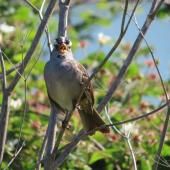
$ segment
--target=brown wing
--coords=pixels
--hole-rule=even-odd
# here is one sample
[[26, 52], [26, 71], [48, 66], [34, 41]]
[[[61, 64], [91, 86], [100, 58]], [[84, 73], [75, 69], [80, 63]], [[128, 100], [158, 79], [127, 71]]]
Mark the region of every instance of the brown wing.
[[[102, 119], [98, 113], [93, 107], [94, 103], [94, 99], [93, 90], [91, 82], [90, 81], [81, 99], [79, 105], [80, 103], [80, 109], [78, 109], [79, 111], [82, 122], [85, 129], [86, 130], [88, 131], [100, 126], [105, 125], [105, 123]], [[87, 73], [86, 69], [81, 65], [78, 62], [78, 69], [83, 73], [82, 80], [82, 85], [84, 82], [84, 84], [88, 82], [89, 76]], [[109, 133], [109, 129], [108, 127], [104, 127], [106, 128], [99, 130], [103, 133]]]
[[[89, 82], [83, 95], [84, 96], [86, 96], [91, 104], [92, 104], [92, 107], [94, 105], [94, 101], [93, 88], [91, 82]], [[88, 82], [89, 76], [86, 70], [83, 66], [84, 65], [82, 65], [79, 63], [77, 63], [77, 69], [78, 67], [79, 71], [83, 73], [82, 75], [82, 79], [81, 82], [82, 86], [86, 83]]]

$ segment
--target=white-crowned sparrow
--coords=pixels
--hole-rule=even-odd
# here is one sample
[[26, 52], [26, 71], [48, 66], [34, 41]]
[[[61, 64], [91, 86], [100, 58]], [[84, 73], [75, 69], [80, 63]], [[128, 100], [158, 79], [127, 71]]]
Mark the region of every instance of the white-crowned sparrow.
[[[54, 48], [50, 59], [45, 66], [44, 71], [44, 77], [46, 84], [48, 95], [50, 100], [51, 106], [59, 109], [63, 112], [72, 112], [76, 106], [77, 99], [78, 99], [82, 89], [83, 85], [88, 79], [88, 75], [86, 69], [79, 63], [74, 59], [71, 49], [71, 41], [64, 37], [60, 37], [56, 39], [56, 43], [54, 44]], [[105, 123], [97, 112], [93, 107], [94, 103], [93, 88], [90, 82], [88, 86], [83, 94], [79, 103], [79, 108], [78, 110], [85, 130], [89, 131], [97, 127], [105, 124]], [[109, 129], [107, 126], [106, 128], [99, 130], [104, 133], [109, 133]], [[58, 118], [62, 117], [58, 115]]]

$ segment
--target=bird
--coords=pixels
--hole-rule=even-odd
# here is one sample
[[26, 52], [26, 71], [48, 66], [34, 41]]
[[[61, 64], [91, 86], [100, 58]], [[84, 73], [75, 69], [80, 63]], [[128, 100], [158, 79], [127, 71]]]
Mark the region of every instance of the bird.
[[[73, 56], [71, 48], [72, 42], [66, 37], [59, 36], [55, 41], [53, 50], [51, 54], [50, 59], [45, 65], [44, 70], [44, 78], [48, 95], [51, 105], [51, 107], [55, 107], [53, 110], [57, 109], [61, 111], [62, 114], [57, 114], [57, 116], [60, 121], [64, 121], [65, 113], [72, 112], [76, 107], [78, 108], [79, 115], [85, 131], [90, 131], [98, 127], [106, 124], [101, 117], [94, 107], [94, 101], [93, 88], [91, 82], [87, 82], [89, 78], [87, 71]], [[106, 126], [98, 131], [105, 133], [109, 133], [110, 129]], [[79, 98], [83, 87], [86, 82], [87, 86], [84, 91], [77, 106], [77, 101]]]

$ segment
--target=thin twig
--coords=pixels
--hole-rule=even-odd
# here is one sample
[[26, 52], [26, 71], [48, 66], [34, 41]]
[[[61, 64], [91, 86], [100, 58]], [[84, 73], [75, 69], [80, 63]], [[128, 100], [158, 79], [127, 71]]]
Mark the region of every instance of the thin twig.
[[[156, 109], [148, 113], [143, 114], [138, 116], [124, 121], [118, 122], [113, 123], [113, 125], [119, 125], [131, 122], [139, 120], [147, 117], [160, 111], [166, 107], [167, 107], [170, 101], [168, 101], [168, 103], [163, 104], [163, 105]], [[109, 125], [107, 126], [112, 126], [110, 125]]]
[[17, 143], [16, 151], [17, 153], [17, 151], [20, 146], [20, 144], [22, 136], [22, 130], [25, 120], [25, 118], [27, 110], [27, 82], [25, 79], [24, 84], [24, 108], [22, 116], [20, 125], [19, 130], [18, 145]]
[[4, 62], [2, 52], [0, 47], [0, 63], [2, 70], [3, 79], [2, 88], [2, 94], [3, 92], [2, 98], [2, 102], [0, 118], [0, 138], [1, 136], [0, 141], [0, 165], [1, 163], [2, 162], [5, 148], [5, 144], [7, 135], [7, 127], [9, 116], [9, 99], [10, 101], [9, 95], [7, 89], [6, 71], [6, 70]]
[[[18, 69], [20, 66], [21, 68], [21, 63], [19, 63], [17, 64], [8, 70], [6, 70], [6, 76], [7, 76], [13, 72], [14, 70], [15, 72], [17, 68]], [[0, 79], [3, 79], [3, 75], [4, 74], [0, 73]]]
[[15, 153], [10, 161], [7, 166], [4, 170], [7, 170], [11, 165], [19, 154], [25, 145], [25, 142], [23, 142], [19, 149], [18, 149], [16, 153], [15, 151]]
[[126, 18], [127, 8], [128, 10], [128, 4], [129, 0], [126, 0], [125, 3], [125, 7], [124, 8], [122, 20], [121, 27], [121, 33], [123, 33], [124, 29], [125, 22]]
[[9, 115], [9, 101], [11, 92], [13, 91], [16, 86], [18, 82], [22, 76], [26, 67], [32, 56], [37, 46], [41, 36], [44, 30], [48, 20], [51, 14], [56, 2], [56, 0], [51, 0], [48, 6], [43, 19], [38, 28], [37, 32], [31, 45], [21, 65], [25, 67], [21, 67], [16, 71], [18, 71], [14, 77], [14, 78], [7, 88], [3, 96], [1, 113], [0, 122], [0, 137], [1, 135], [0, 142], [0, 162], [1, 164], [3, 157], [4, 153], [5, 141], [6, 143], [7, 130]]
[[21, 73], [17, 70], [20, 68], [21, 68], [23, 63], [20, 63], [20, 67], [18, 69], [16, 68], [15, 67], [15, 63], [14, 65], [13, 63], [6, 54], [2, 51], [2, 54], [8, 61], [13, 67], [14, 68], [15, 68], [15, 70], [18, 75], [24, 80], [25, 80], [24, 76], [20, 74]]
[[53, 166], [52, 167], [56, 169], [57, 168], [63, 163], [69, 154], [71, 152], [72, 152], [77, 145], [80, 141], [81, 140], [84, 138], [86, 133], [84, 132], [86, 131], [81, 130], [76, 137], [73, 138], [72, 142], [71, 142], [65, 146], [63, 150], [64, 150], [64, 151], [60, 153], [60, 154], [55, 161]]
[[170, 169], [170, 164], [167, 162], [170, 160], [167, 160], [162, 157], [158, 157], [159, 162], [155, 162], [157, 161], [154, 159], [152, 159], [155, 164], [158, 163], [156, 164], [161, 165], [165, 167], [169, 167]]
[[[159, 147], [157, 153], [155, 157], [155, 160], [154, 169], [157, 170], [158, 168], [160, 157], [164, 142], [168, 126], [168, 124], [170, 117], [170, 106], [168, 105], [167, 115], [165, 120], [163, 130], [161, 135]], [[166, 91], [166, 90], [162, 77], [156, 62], [155, 58], [151, 49], [148, 43], [140, 29], [138, 24], [136, 18], [135, 18], [134, 22], [136, 25], [141, 34], [142, 35], [145, 42], [149, 50], [151, 55], [154, 62], [154, 64], [158, 73], [161, 83], [166, 99], [167, 102], [169, 99], [169, 97]], [[160, 8], [161, 3], [159, 3], [158, 5]], [[158, 9], [158, 7], [155, 8]]]
[[[158, 168], [160, 157], [164, 142], [168, 126], [168, 124], [170, 117], [170, 105], [168, 105], [168, 109], [166, 114], [166, 118], [165, 120], [163, 129], [160, 139], [159, 147], [157, 153], [155, 157], [155, 160], [154, 169], [157, 170]], [[166, 91], [166, 90], [162, 77], [156, 62], [155, 58], [151, 49], [149, 46], [149, 45], [147, 41], [144, 36], [140, 30], [140, 29], [137, 22], [136, 17], [135, 19], [135, 23], [138, 29], [141, 33], [141, 35], [142, 35], [149, 50], [151, 54], [152, 58], [154, 62], [154, 64], [158, 73], [161, 83], [166, 99], [167, 102], [169, 99], [169, 97]], [[160, 6], [161, 4], [159, 3], [158, 5]], [[157, 10], [157, 7], [156, 8]]]
[[[119, 44], [123, 36], [121, 33], [120, 36], [117, 41], [117, 42], [106, 57], [101, 64], [97, 68], [90, 77], [89, 80], [90, 81], [93, 77], [101, 68], [107, 61], [110, 57]], [[136, 51], [140, 44], [142, 38], [139, 34], [139, 36], [136, 41], [136, 43], [134, 47], [132, 52], [131, 51], [130, 55], [131, 57], [132, 53], [133, 51], [133, 56], [134, 54], [134, 49], [136, 53]], [[147, 30], [152, 20], [152, 18], [150, 22], [150, 17], [148, 17], [144, 25], [142, 30], [144, 34]], [[134, 121], [140, 119], [146, 116], [146, 115], [144, 116], [143, 115], [138, 118], [134, 118], [130, 120], [125, 121], [125, 124], [126, 123], [132, 121]], [[61, 160], [57, 159], [55, 163], [55, 166], [53, 167], [57, 167], [61, 164]], [[124, 65], [123, 70], [123, 76], [124, 74], [127, 68], [126, 65], [128, 66], [128, 62], [125, 62]], [[135, 10], [132, 13], [131, 18], [132, 20], [133, 15], [135, 11]], [[93, 132], [86, 132], [88, 133], [84, 133], [87, 135]], [[63, 154], [59, 154], [62, 156], [66, 157], [67, 156]], [[76, 144], [72, 146], [74, 147], [79, 141], [77, 141], [77, 143], [75, 142]], [[97, 128], [95, 130], [94, 128], [94, 132], [96, 130], [100, 130]], [[68, 155], [70, 153], [63, 152]], [[125, 29], [126, 31], [128, 27], [125, 27]], [[114, 124], [110, 125], [107, 126], [113, 126]], [[135, 8], [136, 10], [137, 5], [136, 4]], [[129, 20], [128, 24], [129, 24], [131, 20]], [[80, 97], [78, 100], [79, 101], [81, 97], [81, 94]], [[102, 128], [100, 129], [104, 128], [104, 126], [99, 128]], [[71, 150], [74, 148], [70, 148], [68, 148]], [[82, 95], [84, 91], [83, 92], [84, 88], [82, 91]], [[124, 122], [120, 122], [120, 124], [123, 123], [124, 123]], [[151, 114], [152, 113], [148, 114], [147, 116]], [[117, 85], [120, 83], [119, 81]], [[118, 79], [121, 80], [121, 79], [122, 78]], [[128, 26], [127, 24], [126, 26]], [[121, 74], [122, 75], [122, 71]], [[122, 76], [120, 76], [122, 77], [124, 77]], [[119, 124], [118, 122], [117, 124]], [[129, 63], [130, 65], [130, 62]]]
[[[113, 124], [110, 117], [108, 113], [108, 107], [105, 107], [105, 112], [104, 112], [110, 124]], [[119, 130], [116, 126], [111, 126], [112, 130], [117, 132], [120, 136], [125, 137]]]
[[[139, 2], [139, 0], [137, 0], [137, 1], [132, 11], [131, 16], [128, 21], [126, 25], [125, 29], [122, 33], [121, 31], [117, 40], [110, 51], [108, 53], [104, 59], [97, 67], [89, 78], [87, 82], [85, 83], [83, 88], [82, 89], [80, 93], [79, 98], [78, 98], [76, 103], [80, 103], [79, 102], [85, 90], [89, 83], [95, 76], [99, 71], [105, 64], [112, 55], [115, 50], [116, 50], [124, 36], [127, 30], [132, 19], [134, 13], [136, 9]], [[100, 103], [97, 109], [99, 113], [100, 111], [101, 113], [101, 111], [107, 103], [106, 103], [102, 105], [102, 108], [100, 108]], [[122, 23], [123, 25], [123, 22]]]
[[160, 79], [161, 83], [164, 93], [165, 97], [166, 97], [166, 101], [170, 100], [169, 99], [168, 95], [166, 91], [165, 85], [164, 84], [163, 79], [160, 72], [158, 67], [157, 64], [157, 63], [154, 56], [153, 52], [148, 43], [143, 33], [142, 33], [140, 28], [138, 24], [135, 15], [134, 17], [134, 22], [142, 36], [148, 48], [151, 55], [153, 61], [158, 74]]
[[[42, 12], [44, 7], [45, 1], [46, 0], [43, 0], [43, 4], [42, 2], [40, 10], [29, 1], [28, 0], [24, 0], [37, 14], [38, 12], [39, 17], [42, 22], [43, 18]], [[49, 33], [48, 26], [46, 26], [45, 29], [45, 31], [48, 43], [48, 46], [50, 54], [51, 54], [52, 50], [52, 45]]]
[[[155, 160], [154, 169], [157, 170], [158, 168], [160, 157], [164, 142], [167, 130], [170, 117], [170, 104], [168, 104], [168, 109], [167, 111], [165, 120], [163, 129], [161, 134], [160, 141], [157, 153], [155, 157]], [[160, 79], [161, 83], [166, 99], [167, 103], [169, 99], [169, 98], [168, 94], [167, 94], [165, 86], [160, 72], [156, 62], [155, 58], [151, 49], [142, 32], [140, 31], [142, 36], [143, 36], [144, 39], [146, 44], [149, 49], [150, 52], [155, 65], [157, 71]], [[158, 6], [154, 6], [153, 9], [154, 9], [153, 13], [156, 14], [156, 11], [160, 8], [161, 4], [165, 1], [163, 0], [162, 0], [156, 5]], [[138, 25], [136, 20], [135, 19], [135, 23], [138, 29], [140, 30], [139, 26]]]
[[170, 107], [168, 104], [168, 110], [167, 111], [165, 120], [163, 129], [161, 134], [160, 141], [157, 153], [155, 157], [155, 161], [154, 168], [156, 170], [158, 169], [159, 162], [159, 158], [161, 154], [165, 138], [168, 127], [168, 125], [170, 118]]
[[52, 154], [54, 155], [54, 158], [56, 156], [58, 149], [59, 146], [65, 131], [69, 121], [72, 115], [72, 112], [68, 113], [70, 112], [66, 113], [68, 114], [66, 117], [65, 121], [64, 119], [64, 127], [63, 125], [57, 137], [57, 142], [56, 140], [55, 148]]
[[64, 150], [64, 151], [60, 153], [60, 154], [57, 158], [55, 162], [55, 166], [54, 164], [53, 167], [55, 167], [55, 168], [60, 166], [64, 161], [69, 154], [69, 153], [73, 151], [76, 146], [80, 141], [81, 140], [90, 134], [94, 133], [96, 131], [106, 127], [107, 126], [111, 126], [109, 127], [120, 125], [134, 121], [142, 119], [151, 115], [155, 113], [156, 113], [164, 108], [169, 104], [167, 103], [163, 105], [153, 111], [150, 112], [136, 117], [134, 118], [119, 122], [116, 122], [112, 124], [101, 126], [96, 128], [92, 130], [87, 132], [83, 131], [80, 131], [78, 135], [67, 145], [65, 146], [63, 150]]
[[42, 5], [41, 3], [40, 11], [39, 9], [40, 14], [42, 14], [45, 3], [46, 0], [43, 0]]
[[[113, 131], [115, 131], [124, 138], [128, 145], [131, 155], [133, 161], [134, 169], [135, 170], [137, 170], [136, 160], [135, 157], [132, 146], [130, 142], [130, 130], [128, 134], [129, 135], [124, 134], [119, 130], [115, 127], [117, 126], [111, 126]], [[110, 124], [113, 124], [113, 122], [112, 122], [110, 117], [108, 113], [108, 110], [105, 106], [105, 114]]]
[[[37, 46], [41, 36], [44, 30], [48, 20], [51, 14], [56, 3], [56, 0], [51, 0], [49, 4], [43, 19], [40, 24], [37, 30], [37, 32], [31, 45], [23, 61], [24, 65], [24, 69], [23, 67], [18, 70], [21, 75], [22, 75], [27, 65], [30, 60], [33, 53], [34, 53], [35, 49]], [[18, 74], [16, 74], [13, 80], [9, 86], [8, 89], [10, 92], [14, 89], [20, 78], [20, 75]]]
[[130, 151], [133, 163], [134, 169], [135, 170], [137, 170], [136, 160], [134, 152], [132, 146], [130, 142], [130, 138], [128, 136], [126, 140]]
[[55, 144], [56, 134], [56, 127], [57, 115], [53, 110], [52, 108], [51, 113], [51, 114], [49, 118], [48, 131], [47, 147], [46, 148], [46, 157], [47, 157], [51, 154], [52, 154]]
[[[89, 81], [93, 79], [94, 77], [104, 65], [106, 63], [113, 53], [117, 48], [125, 34], [127, 30], [132, 19], [133, 15], [135, 12], [139, 2], [139, 0], [137, 0], [137, 1], [132, 11], [131, 16], [129, 19], [123, 32], [120, 32], [119, 36], [116, 42], [112, 48], [106, 56], [105, 58], [94, 71], [91, 76], [90, 75]], [[123, 25], [123, 22], [122, 23]]]
[[2, 80], [3, 78], [2, 88], [3, 94], [5, 91], [7, 86], [6, 75], [6, 70], [4, 61], [1, 49], [0, 47], [0, 61], [2, 72]]
[[[131, 63], [133, 58], [139, 47], [143, 39], [143, 36], [139, 33], [130, 51], [121, 68], [120, 69], [118, 74], [115, 80], [114, 79], [107, 93], [100, 103], [97, 109], [100, 112], [105, 106], [111, 98], [113, 94], [116, 90], [122, 79], [126, 72], [126, 71]], [[159, 8], [156, 8], [157, 10], [153, 12], [151, 6], [151, 8], [147, 17], [145, 21], [143, 26], [142, 27], [141, 32], [145, 35], [147, 31], [155, 16], [158, 9]], [[132, 16], [131, 14], [130, 19]]]
[[43, 158], [45, 150], [47, 144], [48, 130], [48, 126], [44, 137], [43, 142], [39, 151], [38, 155], [38, 159], [36, 164], [36, 168], [34, 169], [39, 170], [41, 169], [41, 162]]
[[105, 147], [95, 139], [91, 137], [89, 137], [89, 140], [93, 142], [96, 148], [98, 148], [100, 150], [104, 151], [105, 149]]
[[33, 69], [39, 60], [42, 54], [44, 46], [45, 46], [46, 41], [46, 39], [43, 43], [42, 47], [38, 55], [37, 53], [37, 56], [39, 57], [35, 58], [35, 62], [33, 63], [26, 76], [25, 77], [26, 81], [27, 80], [31, 73]]

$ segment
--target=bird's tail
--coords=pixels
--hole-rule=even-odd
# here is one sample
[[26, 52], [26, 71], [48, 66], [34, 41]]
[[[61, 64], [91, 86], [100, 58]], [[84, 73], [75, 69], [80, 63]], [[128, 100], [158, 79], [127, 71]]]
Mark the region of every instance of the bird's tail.
[[[97, 111], [93, 108], [86, 110], [82, 109], [84, 110], [79, 110], [80, 115], [83, 125], [85, 129], [85, 130], [89, 131], [94, 129], [103, 125], [105, 125], [105, 123], [102, 119]], [[110, 131], [109, 127], [105, 127], [99, 130], [99, 131], [103, 133], [109, 133]]]

